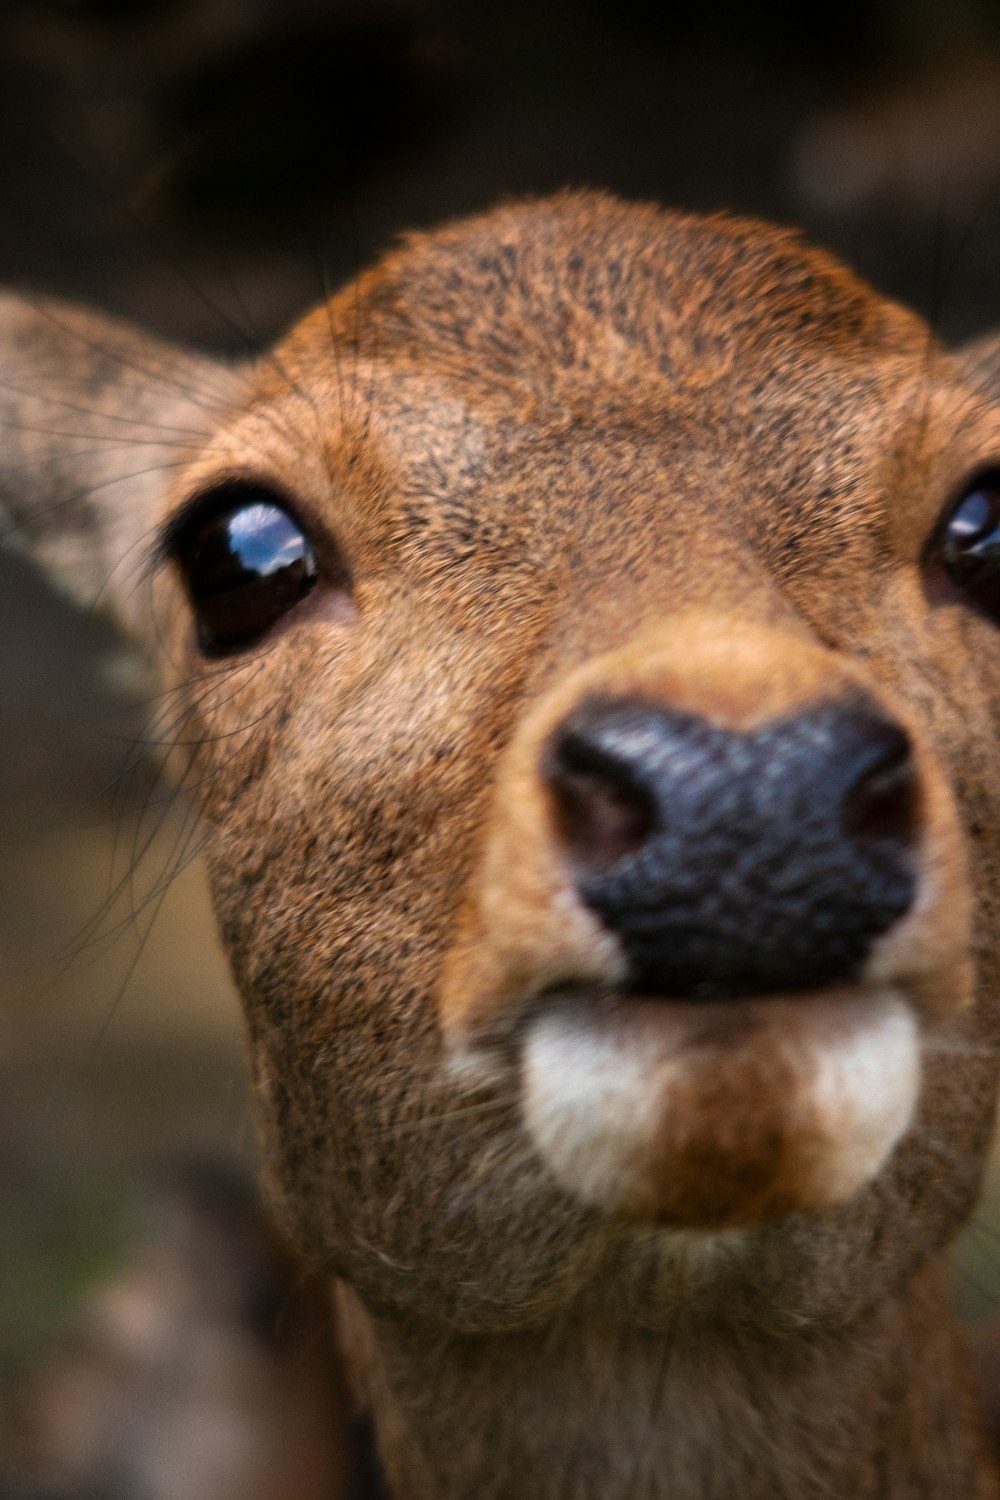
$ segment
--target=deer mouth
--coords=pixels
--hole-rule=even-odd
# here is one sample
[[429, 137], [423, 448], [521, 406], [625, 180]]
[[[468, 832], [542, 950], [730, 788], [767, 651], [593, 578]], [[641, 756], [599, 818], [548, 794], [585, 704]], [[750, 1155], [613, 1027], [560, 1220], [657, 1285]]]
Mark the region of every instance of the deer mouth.
[[482, 1058], [487, 1071], [513, 1049], [523, 1124], [536, 1152], [562, 1188], [599, 1211], [696, 1229], [736, 1226], [843, 1206], [875, 1180], [916, 1118], [925, 1028], [954, 1018], [970, 1002], [968, 881], [958, 817], [947, 779], [916, 724], [862, 683], [841, 659], [795, 637], [700, 617], [675, 630], [686, 652], [654, 635], [582, 667], [535, 707], [510, 745], [498, 779], [496, 809], [444, 969], [438, 1012], [453, 1057]]
[[739, 1226], [844, 1204], [876, 1177], [913, 1121], [920, 1087], [920, 1044], [916, 1013], [901, 992], [890, 987], [861, 988], [707, 1004], [597, 993], [564, 993], [526, 1016], [517, 1043], [522, 1119], [533, 1146], [561, 1187], [591, 1207], [648, 1222], [703, 1229]]

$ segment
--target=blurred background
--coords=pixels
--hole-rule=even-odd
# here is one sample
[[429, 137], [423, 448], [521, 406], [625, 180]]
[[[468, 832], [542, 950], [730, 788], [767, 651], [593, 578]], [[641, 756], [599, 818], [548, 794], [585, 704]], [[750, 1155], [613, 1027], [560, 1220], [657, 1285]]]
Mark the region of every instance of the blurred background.
[[[259, 347], [405, 229], [484, 207], [499, 197], [591, 184], [692, 209], [727, 208], [798, 223], [887, 292], [914, 304], [951, 340], [1000, 322], [1000, 4], [990, 0], [846, 0], [834, 7], [739, 2], [653, 7], [617, 0], [47, 0], [6, 0], [0, 8], [0, 281], [93, 303], [176, 338], [235, 355]], [[113, 1274], [127, 1250], [149, 1165], [183, 1153], [242, 1161], [252, 1156], [236, 1003], [211, 930], [192, 821], [168, 800], [143, 737], [143, 676], [106, 628], [50, 595], [25, 561], [2, 556], [0, 581], [0, 1430], [26, 1378], [62, 1340], [83, 1294]], [[964, 1243], [957, 1295], [969, 1318], [1000, 1310], [1000, 1266], [990, 1214], [982, 1215]]]

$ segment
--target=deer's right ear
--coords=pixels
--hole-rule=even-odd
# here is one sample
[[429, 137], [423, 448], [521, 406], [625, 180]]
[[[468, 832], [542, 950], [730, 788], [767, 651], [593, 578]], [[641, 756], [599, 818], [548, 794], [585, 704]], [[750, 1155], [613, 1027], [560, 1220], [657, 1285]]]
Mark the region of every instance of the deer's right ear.
[[0, 541], [25, 547], [59, 587], [87, 606], [97, 605], [115, 614], [128, 633], [141, 639], [145, 615], [142, 586], [136, 586], [172, 479], [210, 439], [231, 408], [241, 378], [225, 366], [180, 349], [109, 318], [50, 300], [41, 301], [0, 293]]

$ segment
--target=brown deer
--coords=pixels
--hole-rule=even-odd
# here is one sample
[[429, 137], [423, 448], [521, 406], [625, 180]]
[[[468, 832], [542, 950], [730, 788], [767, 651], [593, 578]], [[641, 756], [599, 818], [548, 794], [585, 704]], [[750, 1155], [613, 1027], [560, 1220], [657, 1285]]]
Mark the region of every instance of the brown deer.
[[84, 312], [11, 298], [3, 304], [3, 504], [18, 535], [83, 598], [100, 597], [162, 665], [177, 763], [198, 789], [217, 916], [244, 1001], [271, 1198], [305, 1258], [329, 1271], [340, 1339], [359, 1401], [372, 1410], [390, 1490], [402, 1500], [668, 1497], [672, 1500], [983, 1500], [1000, 1495], [950, 1313], [946, 1249], [975, 1204], [992, 1129], [1000, 1036], [1000, 636], [1000, 419], [991, 346], [949, 356], [922, 322], [786, 231], [726, 217], [692, 218], [585, 193], [508, 208], [407, 240], [250, 368], [226, 369]]

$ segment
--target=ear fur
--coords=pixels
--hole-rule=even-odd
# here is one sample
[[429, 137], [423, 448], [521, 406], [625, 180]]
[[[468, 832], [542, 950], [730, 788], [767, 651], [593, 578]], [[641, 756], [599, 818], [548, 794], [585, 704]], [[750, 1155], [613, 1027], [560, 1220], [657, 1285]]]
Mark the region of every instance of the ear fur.
[[241, 378], [225, 366], [176, 347], [107, 317], [51, 300], [35, 300], [4, 292], [0, 296], [0, 541], [29, 550], [57, 585], [81, 603], [112, 611], [129, 634], [142, 638], [142, 586], [137, 587], [147, 540], [151, 538], [173, 475], [209, 441], [227, 413]]
[[966, 380], [991, 400], [1000, 400], [1000, 331], [993, 331], [961, 346], [952, 352], [952, 356]]

